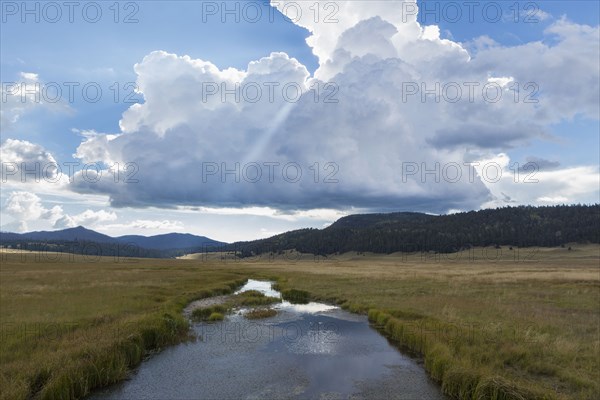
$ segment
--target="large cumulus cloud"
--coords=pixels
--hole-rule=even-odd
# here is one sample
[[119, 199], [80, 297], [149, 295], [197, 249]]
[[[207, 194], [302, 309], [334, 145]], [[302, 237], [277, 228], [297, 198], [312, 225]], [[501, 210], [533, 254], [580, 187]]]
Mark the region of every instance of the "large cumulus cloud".
[[[134, 66], [138, 85], [146, 101], [127, 110], [120, 121], [121, 131], [114, 135], [89, 135], [75, 154], [86, 162], [127, 165], [135, 170], [135, 182], [115, 184], [113, 174], [105, 174], [96, 182], [75, 178], [72, 189], [79, 192], [108, 194], [114, 206], [147, 205], [167, 206], [186, 205], [217, 207], [267, 206], [282, 209], [342, 208], [447, 210], [476, 208], [495, 199], [494, 191], [466, 162], [474, 151], [487, 156], [547, 135], [547, 126], [578, 114], [598, 118], [598, 28], [577, 25], [561, 19], [545, 31], [555, 44], [536, 42], [517, 47], [504, 47], [493, 43], [471, 54], [461, 44], [439, 38], [438, 27], [422, 27], [403, 4], [414, 3], [398, 1], [362, 2], [339, 2], [338, 23], [315, 23], [307, 10], [297, 24], [311, 31], [307, 42], [319, 59], [320, 67], [312, 76], [298, 60], [277, 52], [250, 63], [245, 70], [220, 69], [211, 62], [155, 50]], [[406, 165], [438, 170], [441, 179], [417, 173], [405, 177]], [[441, 170], [447, 165], [460, 166], [461, 176], [445, 180]], [[233, 174], [222, 175], [223, 166], [232, 170], [240, 163], [239, 182]], [[296, 181], [296, 166], [284, 174], [283, 167], [292, 163], [301, 169], [303, 177]], [[423, 89], [436, 90], [443, 96], [438, 101], [433, 94], [422, 96]], [[525, 94], [535, 91], [537, 102], [524, 102]], [[255, 182], [257, 165], [261, 167], [262, 177]], [[515, 85], [521, 88], [519, 100], [515, 102]], [[297, 100], [292, 92], [299, 89], [304, 94]], [[492, 83], [491, 94], [481, 89]], [[456, 87], [463, 91], [456, 102]], [[286, 2], [278, 2], [277, 8], [283, 10]], [[570, 72], [568, 83], [561, 75]], [[499, 101], [489, 101], [499, 93]], [[255, 89], [263, 94], [257, 99]]]

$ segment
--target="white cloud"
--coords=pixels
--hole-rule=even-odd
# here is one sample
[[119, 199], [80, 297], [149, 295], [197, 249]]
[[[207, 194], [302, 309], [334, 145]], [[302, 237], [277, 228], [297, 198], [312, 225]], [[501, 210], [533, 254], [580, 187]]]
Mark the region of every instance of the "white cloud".
[[592, 167], [586, 166], [562, 168], [555, 167], [549, 171], [538, 167], [524, 170], [516, 167], [505, 153], [500, 154], [484, 159], [478, 160], [477, 172], [483, 179], [493, 196], [492, 200], [483, 204], [482, 208], [498, 207], [508, 205], [528, 205], [533, 204], [537, 205], [583, 203], [598, 203], [600, 199], [600, 167], [596, 166]]
[[44, 205], [41, 198], [36, 194], [24, 191], [13, 191], [8, 196], [6, 200], [2, 211], [10, 216], [14, 221], [9, 225], [3, 227], [3, 229], [12, 229], [22, 231], [26, 231], [29, 227], [29, 223], [34, 222], [38, 223], [44, 221], [55, 229], [59, 229], [73, 227], [80, 225], [93, 228], [107, 222], [111, 222], [116, 220], [117, 216], [114, 211], [98, 210], [96, 211], [89, 209], [75, 215], [70, 215], [64, 212], [63, 207], [57, 205], [50, 208]]
[[[81, 195], [68, 190], [69, 180], [68, 167], [56, 160], [52, 154], [42, 146], [25, 140], [7, 139], [0, 145], [1, 173], [2, 190], [6, 190], [34, 192], [39, 195], [44, 194], [73, 198], [81, 200]], [[86, 201], [98, 201], [98, 196], [86, 198]]]
[[14, 192], [9, 195], [4, 208], [14, 216], [18, 217], [25, 221], [30, 220], [38, 219], [47, 211], [41, 204], [40, 198], [36, 194], [25, 192]]
[[[533, 42], [514, 47], [498, 46], [489, 47], [477, 52], [469, 68], [475, 71], [493, 71], [495, 75], [510, 76], [521, 85], [521, 101], [525, 96], [537, 92], [539, 100], [535, 107], [527, 107], [519, 103], [521, 111], [531, 113], [530, 118], [544, 124], [556, 123], [579, 115], [596, 120], [600, 118], [599, 102], [600, 92], [600, 28], [576, 24], [563, 18], [551, 24], [545, 31], [546, 38], [555, 40], [542, 42]], [[537, 86], [523, 87], [531, 82]], [[556, 42], [553, 45], [546, 42]]]
[[89, 209], [77, 215], [64, 215], [54, 223], [54, 228], [60, 229], [79, 226], [91, 227], [91, 228], [99, 226], [104, 223], [114, 221], [118, 218], [114, 211], [108, 211], [102, 210], [94, 211]]
[[165, 220], [142, 220], [138, 219], [128, 223], [118, 224], [106, 224], [101, 228], [106, 231], [110, 231], [114, 230], [117, 231], [129, 229], [142, 230], [150, 230], [154, 231], [159, 230], [172, 232], [171, 231], [181, 230], [185, 227], [181, 221]]
[[39, 77], [38, 74], [34, 73], [25, 72], [21, 72], [20, 75], [23, 79], [30, 81], [38, 81]]
[[111, 166], [120, 161], [114, 160], [111, 155], [111, 142], [120, 135], [102, 134], [92, 130], [84, 131], [75, 131], [85, 138], [84, 140], [73, 155], [74, 158], [81, 159], [84, 163], [91, 162], [102, 162], [110, 166]]
[[10, 193], [5, 203], [4, 210], [16, 220], [11, 227], [18, 231], [26, 231], [28, 228], [28, 222], [39, 220], [47, 220], [53, 223], [63, 217], [63, 209], [59, 206], [55, 206], [50, 209], [43, 206], [40, 198], [36, 194], [22, 191], [18, 191]]
[[[596, 168], [581, 166], [581, 178], [564, 179], [567, 169], [539, 172], [549, 182], [526, 190], [504, 183], [492, 186], [478, 178], [469, 182], [467, 166], [458, 182], [436, 181], [415, 173], [404, 180], [405, 163], [417, 164], [420, 169], [463, 163], [472, 150], [497, 154], [537, 138], [548, 138], [548, 126], [579, 116], [598, 120], [600, 83], [599, 70], [599, 29], [560, 19], [545, 30], [547, 40], [514, 47], [503, 46], [483, 37], [468, 48], [440, 36], [438, 26], [421, 26], [414, 16], [402, 12], [410, 1], [339, 2], [338, 23], [314, 22], [309, 2], [294, 3], [303, 8], [302, 18], [294, 23], [311, 31], [307, 41], [321, 62], [313, 78], [303, 65], [280, 52], [249, 63], [245, 70], [219, 69], [212, 62], [156, 50], [135, 65], [137, 84], [146, 102], [129, 107], [120, 122], [122, 132], [116, 135], [89, 134], [77, 150], [76, 156], [88, 161], [130, 163], [136, 167], [136, 184], [115, 184], [111, 173], [94, 183], [78, 180], [71, 186], [76, 192], [108, 194], [114, 206], [199, 206], [211, 209], [262, 208], [286, 211], [320, 209], [406, 209], [441, 212], [451, 209], [470, 209], [492, 204], [498, 199], [534, 202], [549, 195], [551, 187], [566, 191], [570, 202], [594, 195], [581, 186], [597, 177]], [[291, 162], [299, 164], [304, 178], [297, 183], [286, 182], [280, 168]], [[234, 88], [263, 87], [263, 95], [257, 102], [247, 101], [240, 88], [235, 94], [223, 94], [223, 88]], [[279, 89], [291, 83], [306, 93], [297, 103], [284, 100]], [[244, 178], [245, 167], [252, 161], [262, 165], [262, 179], [255, 184]], [[230, 174], [221, 175], [223, 166], [233, 169], [240, 162], [239, 182]], [[266, 163], [279, 163], [274, 181], [268, 179]], [[266, 83], [276, 83], [274, 101], [267, 101]], [[219, 174], [205, 176], [207, 163], [220, 169]], [[336, 183], [323, 183], [323, 179], [333, 172]], [[275, 6], [282, 11], [291, 2], [282, 1]], [[437, 90], [440, 100], [423, 91]], [[319, 87], [318, 101], [309, 88]], [[219, 93], [206, 95], [207, 85]], [[324, 102], [334, 92], [335, 103]], [[484, 93], [485, 84], [496, 85]], [[314, 173], [315, 162], [320, 172], [317, 178]], [[328, 80], [336, 85], [327, 89]]]
[[72, 228], [78, 226], [78, 225], [71, 216], [67, 215], [63, 215], [55, 222], [53, 227], [57, 229], [59, 229]]
[[561, 204], [565, 204], [569, 202], [569, 198], [561, 196], [557, 196], [555, 197], [541, 197], [537, 199], [538, 202], [543, 203]]
[[515, 81], [513, 77], [491, 77], [487, 79], [489, 83], [495, 83], [504, 88], [505, 87], [511, 83]]
[[75, 222], [79, 225], [89, 226], [93, 226], [103, 222], [114, 221], [118, 218], [114, 211], [107, 211], [103, 210], [95, 211], [89, 209], [79, 214], [72, 217]]
[[545, 21], [554, 17], [551, 14], [539, 8], [535, 3], [531, 3], [534, 7], [530, 7], [526, 9], [521, 10], [520, 15], [525, 23], [537, 23], [541, 21]]
[[3, 131], [5, 131], [13, 127], [23, 115], [33, 110], [42, 108], [50, 110], [54, 112], [72, 112], [72, 109], [63, 101], [55, 100], [43, 90], [44, 83], [40, 82], [38, 74], [27, 72], [20, 72], [20, 81], [4, 81], [0, 90], [0, 95], [2, 99], [2, 106], [0, 109], [0, 125]]
[[7, 139], [0, 146], [0, 157], [2, 160], [2, 174], [1, 178], [3, 183], [10, 181], [17, 181], [25, 183], [29, 179], [35, 181], [37, 180], [58, 181], [59, 167], [53, 155], [41, 146], [24, 140]]

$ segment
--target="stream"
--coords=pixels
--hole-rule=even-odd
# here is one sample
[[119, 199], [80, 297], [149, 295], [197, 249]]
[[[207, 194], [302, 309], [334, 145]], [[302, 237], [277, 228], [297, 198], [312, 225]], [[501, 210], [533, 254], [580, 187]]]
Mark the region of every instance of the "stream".
[[[88, 399], [162, 399], [386, 399], [444, 399], [439, 386], [428, 377], [423, 367], [413, 359], [402, 354], [372, 327], [365, 316], [352, 314], [332, 305], [312, 302], [301, 305], [284, 301], [270, 307], [278, 311], [276, 316], [259, 320], [248, 320], [242, 315], [248, 309], [240, 309], [229, 315], [222, 321], [211, 323], [194, 323], [191, 328], [197, 340], [170, 347], [144, 361], [126, 381], [93, 393]], [[249, 280], [237, 293], [248, 290], [257, 290], [268, 296], [281, 297], [280, 293], [271, 288], [271, 282]]]

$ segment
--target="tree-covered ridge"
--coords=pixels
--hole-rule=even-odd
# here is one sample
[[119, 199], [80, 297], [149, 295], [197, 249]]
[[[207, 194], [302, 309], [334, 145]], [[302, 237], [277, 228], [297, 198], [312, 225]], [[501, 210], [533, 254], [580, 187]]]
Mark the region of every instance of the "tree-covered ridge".
[[523, 247], [535, 246], [552, 247], [572, 242], [585, 243], [600, 243], [600, 205], [552, 206], [537, 207], [525, 206], [473, 211], [440, 216], [417, 213], [363, 214], [344, 217], [325, 229], [305, 229], [293, 231], [262, 240], [236, 243], [227, 247], [231, 250], [241, 251], [244, 256], [295, 249], [301, 252], [324, 255], [352, 251], [381, 253], [427, 251], [452, 252], [475, 246], [505, 245]]

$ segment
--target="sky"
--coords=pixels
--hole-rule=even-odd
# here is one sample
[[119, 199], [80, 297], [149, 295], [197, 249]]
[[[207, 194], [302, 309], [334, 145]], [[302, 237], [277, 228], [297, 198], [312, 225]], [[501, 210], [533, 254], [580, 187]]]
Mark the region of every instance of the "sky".
[[56, 230], [80, 225], [111, 235], [189, 232], [228, 242], [261, 238], [304, 227], [324, 228], [343, 215], [370, 212], [417, 211], [437, 214], [513, 205], [546, 205], [600, 202], [600, 55], [599, 4], [594, 1], [352, 1], [205, 1], [27, 2], [1, 1], [0, 49], [2, 189], [0, 195], [0, 228], [4, 231]]

